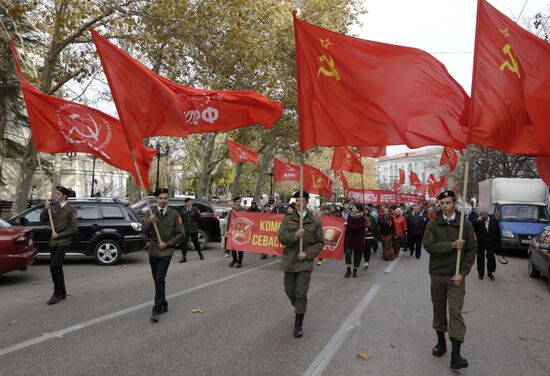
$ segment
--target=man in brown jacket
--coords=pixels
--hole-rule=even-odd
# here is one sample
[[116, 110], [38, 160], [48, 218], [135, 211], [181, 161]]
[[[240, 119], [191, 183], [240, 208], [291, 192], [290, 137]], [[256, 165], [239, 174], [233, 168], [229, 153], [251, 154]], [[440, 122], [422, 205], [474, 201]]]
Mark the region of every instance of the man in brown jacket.
[[[307, 209], [309, 196], [308, 192], [303, 192], [303, 200], [300, 199], [300, 192], [296, 192], [293, 197], [296, 197], [296, 211], [288, 214], [284, 217], [278, 235], [279, 241], [285, 247], [280, 266], [284, 272], [284, 285], [285, 291], [291, 303], [295, 308], [295, 315], [294, 338], [300, 338], [304, 335], [302, 327], [307, 305], [307, 294], [310, 282], [314, 259], [324, 247], [324, 239], [323, 230], [320, 219]], [[300, 229], [300, 216], [303, 216], [303, 229]], [[304, 244], [300, 247], [300, 238]]]
[[56, 208], [52, 208], [50, 202], [46, 200], [45, 207], [40, 216], [40, 221], [44, 223], [50, 222], [50, 217], [47, 211], [51, 211], [52, 227], [52, 232], [49, 244], [51, 257], [50, 270], [54, 287], [54, 293], [47, 302], [48, 305], [56, 304], [61, 300], [65, 299], [67, 294], [66, 291], [63, 270], [63, 263], [65, 255], [70, 249], [71, 242], [73, 234], [77, 232], [77, 216], [76, 212], [67, 201], [67, 197], [72, 195], [72, 190], [62, 186], [56, 186], [55, 200], [58, 205]]
[[[184, 235], [183, 227], [181, 217], [177, 211], [168, 207], [168, 194], [169, 192], [167, 188], [160, 188], [154, 194], [157, 198], [158, 209], [153, 209], [153, 213], [146, 219], [142, 231], [144, 234], [148, 235], [151, 240], [148, 245], [149, 261], [153, 278], [155, 282], [155, 293], [154, 306], [152, 310], [151, 322], [159, 322], [159, 315], [168, 311], [168, 305], [165, 295], [165, 280], [170, 262], [176, 246], [180, 243]], [[160, 237], [159, 239], [153, 224], [156, 223]]]
[[[464, 224], [463, 240], [459, 239], [460, 215], [456, 208], [456, 194], [452, 191], [444, 191], [438, 197], [441, 213], [432, 221], [428, 223], [423, 239], [423, 243], [426, 250], [430, 255], [429, 268], [431, 283], [431, 295], [433, 306], [433, 327], [437, 332], [438, 342], [431, 352], [434, 356], [441, 357], [446, 351], [445, 333], [448, 329], [452, 347], [450, 369], [459, 369], [468, 367], [468, 361], [461, 356], [461, 345], [464, 341], [466, 329], [462, 314], [465, 292], [465, 278], [469, 273], [476, 257], [477, 246], [472, 225], [468, 220]], [[457, 249], [462, 249], [459, 273], [455, 275], [457, 254]], [[449, 320], [447, 320], [447, 302], [449, 309]]]

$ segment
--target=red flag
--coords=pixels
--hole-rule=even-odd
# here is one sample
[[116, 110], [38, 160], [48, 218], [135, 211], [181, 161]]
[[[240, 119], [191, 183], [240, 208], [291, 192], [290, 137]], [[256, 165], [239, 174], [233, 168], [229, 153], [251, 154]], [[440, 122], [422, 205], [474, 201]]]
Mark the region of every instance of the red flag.
[[233, 163], [242, 163], [249, 162], [258, 165], [258, 154], [251, 149], [244, 146], [230, 139], [229, 138], [226, 142], [231, 159]]
[[[139, 182], [122, 126], [118, 120], [96, 109], [74, 102], [47, 95], [40, 91], [24, 78], [20, 70], [14, 45], [12, 41], [12, 52], [20, 82], [26, 106], [36, 151], [50, 153], [64, 153], [73, 152], [93, 154], [112, 166], [130, 172], [139, 184]], [[146, 147], [141, 143], [134, 148], [137, 163], [146, 189], [149, 189], [149, 170], [152, 159], [157, 153], [156, 149]]]
[[341, 173], [343, 172], [338, 170], [336, 171], [335, 172], [335, 176], [339, 178], [343, 186], [344, 191], [348, 191], [349, 189], [349, 185], [347, 179], [343, 173]]
[[469, 97], [463, 89], [449, 74], [444, 66], [432, 56], [421, 50], [358, 39], [333, 32], [299, 20], [294, 16], [294, 26], [296, 49], [300, 142], [301, 150], [307, 150], [316, 145], [333, 146], [355, 145], [362, 146], [404, 144], [412, 148], [428, 145], [440, 145], [464, 148], [466, 144], [466, 129], [468, 118]]
[[418, 187], [418, 186], [422, 185], [418, 176], [415, 172], [411, 170], [410, 173], [409, 180], [411, 185]]
[[319, 194], [329, 198], [332, 194], [332, 184], [328, 176], [318, 169], [308, 164], [304, 164], [304, 175], [303, 182], [304, 190], [310, 193]]
[[142, 143], [143, 138], [149, 136], [176, 136], [183, 137], [195, 133], [220, 132], [262, 123], [266, 128], [271, 128], [283, 112], [281, 102], [271, 100], [253, 91], [224, 91], [202, 90], [191, 88], [171, 82], [148, 69], [104, 38], [94, 30], [90, 29], [109, 84], [116, 107], [132, 146]]
[[442, 175], [440, 178], [439, 183], [439, 189], [443, 188], [444, 190], [447, 186], [447, 177], [446, 175]]
[[351, 150], [346, 146], [339, 147], [335, 147], [334, 150], [332, 163], [331, 168], [334, 171], [345, 171], [362, 174], [363, 172], [363, 167], [361, 163], [360, 157]]
[[537, 157], [537, 168], [539, 177], [545, 182], [547, 186], [550, 186], [550, 157]]
[[403, 185], [404, 183], [405, 185], [405, 170], [403, 169], [399, 169], [399, 184]]
[[386, 146], [362, 146], [360, 147], [359, 148], [359, 153], [361, 157], [370, 158], [377, 158], [382, 157], [386, 155]]
[[399, 191], [400, 186], [400, 182], [396, 180], [394, 181], [393, 182], [393, 189], [395, 192]]
[[289, 181], [299, 181], [300, 177], [300, 169], [299, 165], [287, 163], [283, 161], [276, 157], [274, 159], [274, 182]]
[[473, 70], [471, 139], [472, 143], [494, 148], [508, 153], [550, 156], [550, 133], [548, 129], [548, 119], [550, 119], [550, 97], [548, 93], [550, 82], [550, 44], [525, 30], [485, 1], [479, 0]]
[[458, 157], [454, 149], [445, 146], [442, 152], [440, 161], [439, 165], [441, 166], [448, 165], [449, 167], [449, 172], [451, 172], [455, 169], [458, 162]]
[[427, 181], [427, 185], [433, 185], [436, 181], [436, 180], [433, 175], [434, 174], [430, 174]]

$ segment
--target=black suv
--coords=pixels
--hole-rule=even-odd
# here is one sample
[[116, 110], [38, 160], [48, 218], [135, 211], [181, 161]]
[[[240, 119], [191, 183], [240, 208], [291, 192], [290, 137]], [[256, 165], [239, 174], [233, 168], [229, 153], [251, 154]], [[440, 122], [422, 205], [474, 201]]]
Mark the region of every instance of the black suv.
[[[213, 205], [208, 201], [197, 199], [192, 199], [193, 203], [193, 206], [199, 210], [201, 217], [201, 223], [199, 223], [199, 229], [198, 238], [201, 249], [205, 249], [209, 241], [210, 242], [221, 242], [220, 220]], [[148, 209], [146, 201], [143, 200], [131, 205], [132, 210], [142, 219], [147, 215]], [[169, 207], [179, 211], [181, 211], [185, 206], [184, 198], [170, 198], [168, 204]], [[149, 197], [149, 202], [153, 208], [157, 208], [156, 197]], [[191, 241], [189, 246], [193, 248]]]
[[[142, 223], [138, 216], [125, 204], [116, 199], [91, 198], [87, 199], [69, 199], [69, 203], [77, 212], [78, 233], [74, 235], [71, 247], [71, 253], [78, 253], [93, 256], [98, 265], [114, 265], [118, 263], [122, 255], [128, 253], [145, 249], [147, 237], [141, 233]], [[28, 227], [32, 229], [35, 245], [40, 253], [49, 254], [49, 241], [51, 233], [50, 223], [40, 223], [40, 216], [45, 204], [39, 204], [6, 220], [11, 224]]]

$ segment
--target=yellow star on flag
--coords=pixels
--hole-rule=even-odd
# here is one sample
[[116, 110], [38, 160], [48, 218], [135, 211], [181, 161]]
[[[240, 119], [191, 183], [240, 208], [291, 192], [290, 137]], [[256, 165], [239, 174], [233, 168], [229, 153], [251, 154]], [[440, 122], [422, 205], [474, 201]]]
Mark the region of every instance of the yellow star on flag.
[[322, 48], [324, 48], [328, 50], [328, 47], [332, 44], [328, 38], [326, 39], [320, 39], [320, 41]]
[[510, 34], [508, 28], [504, 28], [506, 29], [499, 29], [500, 32], [503, 33], [504, 37], [506, 37], [506, 38], [510, 36]]

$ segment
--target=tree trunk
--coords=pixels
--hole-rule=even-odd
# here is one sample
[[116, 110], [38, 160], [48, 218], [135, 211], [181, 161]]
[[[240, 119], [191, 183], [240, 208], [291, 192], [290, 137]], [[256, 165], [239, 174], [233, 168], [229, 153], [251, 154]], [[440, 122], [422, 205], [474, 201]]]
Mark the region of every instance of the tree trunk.
[[199, 194], [198, 193], [199, 198], [207, 200], [209, 197], [209, 187], [210, 175], [212, 171], [211, 160], [212, 162], [212, 156], [215, 144], [216, 133], [210, 133], [206, 134], [203, 134], [203, 139], [205, 147], [203, 156], [203, 160], [201, 164], [202, 168], [200, 175]]
[[26, 209], [26, 205], [31, 187], [32, 178], [37, 166], [37, 155], [35, 151], [32, 136], [28, 140], [27, 148], [23, 157], [21, 164], [19, 179], [19, 183], [16, 189], [16, 198], [12, 207], [12, 216]]
[[242, 168], [242, 163], [239, 163], [235, 164], [235, 173], [236, 171], [234, 182], [233, 180], [232, 193], [232, 197], [236, 197], [240, 195], [240, 190], [239, 186]]
[[265, 149], [262, 156], [262, 160], [260, 166], [260, 171], [253, 199], [258, 203], [260, 203], [263, 189], [265, 181], [265, 179], [268, 174], [273, 156], [271, 147], [268, 145]]

